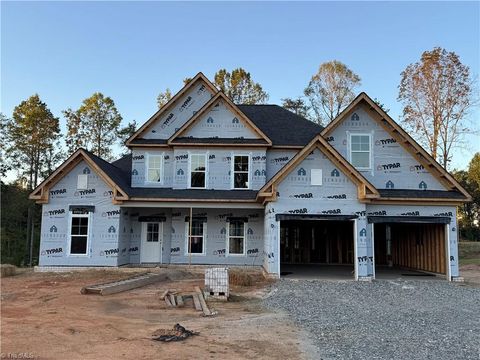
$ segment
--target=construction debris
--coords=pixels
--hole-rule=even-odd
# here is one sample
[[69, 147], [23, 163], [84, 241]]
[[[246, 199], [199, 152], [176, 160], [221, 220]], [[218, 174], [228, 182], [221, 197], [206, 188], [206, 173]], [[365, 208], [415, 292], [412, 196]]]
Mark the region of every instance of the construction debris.
[[205, 300], [203, 293], [197, 285], [194, 292], [179, 293], [175, 290], [170, 289], [163, 292], [160, 297], [161, 300], [164, 300], [168, 307], [185, 307], [185, 302], [191, 298], [193, 305], [197, 311], [202, 311], [205, 316], [211, 316], [217, 314], [209, 309]]
[[172, 330], [159, 329], [151, 336], [154, 336], [153, 340], [158, 341], [168, 342], [175, 341], [181, 341], [191, 336], [198, 335], [198, 332], [194, 332], [190, 330], [185, 329], [184, 327], [177, 323]]
[[167, 280], [167, 274], [161, 274], [147, 273], [140, 275], [122, 280], [106, 283], [87, 286], [81, 289], [81, 294], [93, 294], [108, 295], [125, 291], [141, 287], [157, 282]]

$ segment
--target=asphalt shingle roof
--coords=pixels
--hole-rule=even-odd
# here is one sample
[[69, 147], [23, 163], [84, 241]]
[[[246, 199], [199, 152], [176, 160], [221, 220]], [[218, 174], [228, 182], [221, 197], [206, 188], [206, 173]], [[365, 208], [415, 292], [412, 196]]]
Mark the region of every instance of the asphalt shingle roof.
[[240, 110], [268, 137], [270, 138], [274, 146], [303, 146], [307, 144], [317, 135], [323, 130], [323, 127], [308, 120], [278, 105], [237, 105]]

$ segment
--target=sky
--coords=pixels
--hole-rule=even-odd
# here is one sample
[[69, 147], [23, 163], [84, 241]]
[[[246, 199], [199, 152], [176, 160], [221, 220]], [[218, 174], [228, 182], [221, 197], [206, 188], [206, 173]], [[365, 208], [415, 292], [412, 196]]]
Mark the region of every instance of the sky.
[[[82, 100], [99, 91], [112, 98], [126, 123], [134, 119], [141, 124], [155, 112], [157, 94], [168, 87], [175, 92], [182, 88], [184, 78], [192, 77], [201, 70], [210, 80], [218, 69], [244, 67], [269, 95], [269, 103], [280, 104], [282, 98], [299, 96], [321, 63], [335, 59], [343, 62], [362, 78], [362, 83], [357, 92], [364, 91], [384, 104], [394, 119], [398, 121], [402, 109], [397, 100], [401, 72], [410, 64], [419, 60], [422, 52], [439, 46], [458, 54], [477, 80], [480, 72], [480, 2], [239, 2], [15, 2], [1, 1], [1, 112], [10, 117], [15, 106], [37, 92], [56, 116], [60, 117], [63, 131], [66, 125], [61, 110], [80, 107]], [[480, 151], [480, 136], [469, 135], [466, 149], [454, 153], [452, 168], [465, 168], [475, 152]], [[470, 121], [480, 129], [480, 111], [478, 107], [470, 114]]]

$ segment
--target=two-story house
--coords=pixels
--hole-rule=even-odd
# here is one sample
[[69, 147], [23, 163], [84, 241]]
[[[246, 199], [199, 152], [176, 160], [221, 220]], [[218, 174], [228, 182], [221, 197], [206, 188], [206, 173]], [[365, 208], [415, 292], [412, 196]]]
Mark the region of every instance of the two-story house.
[[363, 92], [333, 121], [323, 128], [276, 105], [235, 105], [200, 72], [126, 142], [132, 153], [110, 164], [82, 148], [78, 150], [32, 192], [31, 197], [43, 205], [39, 266], [117, 266], [137, 264], [214, 264], [260, 266], [270, 275], [280, 276], [282, 264], [341, 264], [347, 267], [356, 279], [374, 278], [377, 266], [396, 266], [443, 274], [449, 279], [459, 276], [458, 263], [456, 206], [470, 199], [470, 195], [423, 149], [370, 98]]

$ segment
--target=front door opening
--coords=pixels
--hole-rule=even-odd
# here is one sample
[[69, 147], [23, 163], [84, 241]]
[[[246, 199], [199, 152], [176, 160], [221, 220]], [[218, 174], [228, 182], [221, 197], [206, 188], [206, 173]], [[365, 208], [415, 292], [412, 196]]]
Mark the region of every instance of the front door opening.
[[379, 278], [389, 273], [389, 270], [405, 270], [403, 275], [420, 276], [426, 275], [425, 272], [442, 274], [446, 274], [446, 259], [445, 224], [415, 223], [376, 223], [374, 226], [374, 239], [375, 255], [376, 277]]
[[352, 278], [354, 274], [354, 221], [318, 220], [282, 220], [280, 228], [280, 249], [281, 275], [288, 276], [308, 272], [310, 277], [343, 277]]

